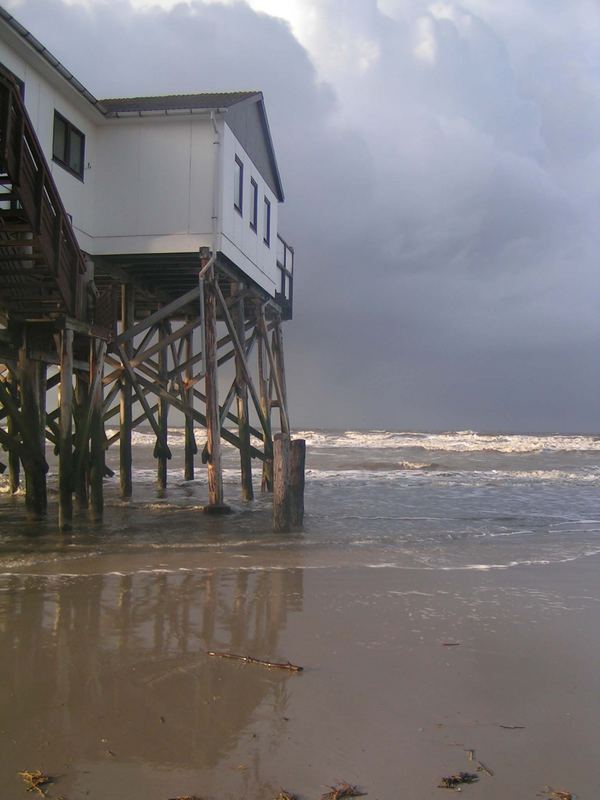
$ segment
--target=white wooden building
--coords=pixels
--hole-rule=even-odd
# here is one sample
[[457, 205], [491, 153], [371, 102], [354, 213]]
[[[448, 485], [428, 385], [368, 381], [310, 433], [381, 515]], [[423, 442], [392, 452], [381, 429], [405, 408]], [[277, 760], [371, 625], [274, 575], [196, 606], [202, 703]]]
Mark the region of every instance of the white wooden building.
[[261, 91], [248, 91], [97, 100], [53, 55], [7, 12], [0, 8], [0, 63], [10, 70], [22, 86], [23, 98], [81, 248], [93, 260], [104, 257], [126, 265], [130, 256], [145, 256], [195, 254], [203, 247], [218, 253], [273, 298], [283, 292], [290, 299], [290, 277], [282, 269], [291, 274], [293, 253], [278, 236], [278, 208], [285, 199]]
[[[59, 456], [59, 518], [63, 527], [71, 525], [73, 495], [98, 518], [102, 512], [106, 449], [119, 442], [121, 497], [132, 494], [132, 429], [148, 424], [156, 436], [157, 484], [167, 486], [168, 412], [173, 407], [185, 420], [185, 479], [194, 478], [195, 426], [207, 429], [202, 461], [207, 465], [208, 509], [225, 509], [220, 449], [222, 439], [240, 450], [242, 498], [253, 499], [251, 459], [262, 461], [262, 490], [283, 486], [275, 528], [287, 528], [286, 483], [275, 481], [274, 458], [283, 442], [272, 435], [271, 413], [278, 409], [281, 436], [290, 438], [281, 323], [292, 316], [294, 253], [278, 233], [279, 206], [285, 199], [261, 91], [97, 99], [8, 12], [0, 8], [0, 443], [9, 453], [10, 488], [18, 490], [20, 464], [25, 470], [27, 504], [37, 516], [46, 513], [46, 441], [51, 442]], [[119, 417], [119, 430], [107, 437], [104, 426]], [[46, 410], [56, 396], [45, 392], [59, 387], [58, 408]], [[230, 386], [224, 397], [218, 397], [225, 379]], [[256, 364], [249, 360], [256, 345]]]

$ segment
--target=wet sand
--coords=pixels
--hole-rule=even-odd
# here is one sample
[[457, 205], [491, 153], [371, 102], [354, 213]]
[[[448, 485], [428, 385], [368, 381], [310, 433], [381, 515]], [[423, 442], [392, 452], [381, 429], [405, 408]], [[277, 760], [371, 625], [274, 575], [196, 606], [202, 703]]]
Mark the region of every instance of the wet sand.
[[[209, 800], [273, 798], [281, 786], [303, 798], [319, 798], [327, 785], [342, 779], [363, 786], [370, 798], [416, 800], [447, 797], [437, 786], [441, 776], [462, 770], [475, 771], [465, 751], [471, 749], [495, 774], [479, 773], [479, 783], [464, 788], [461, 796], [493, 800], [536, 797], [545, 786], [570, 790], [583, 800], [599, 797], [600, 773], [598, 754], [600, 711], [600, 557], [553, 565], [483, 571], [371, 568], [346, 553], [342, 568], [323, 555], [309, 562], [293, 546], [287, 552], [223, 559], [206, 553], [109, 555], [16, 568], [0, 579], [0, 786], [6, 799], [29, 797], [15, 772], [38, 768], [58, 778], [48, 796], [95, 800], [163, 800], [193, 793]], [[299, 674], [207, 657], [206, 649], [228, 651], [305, 666]]]

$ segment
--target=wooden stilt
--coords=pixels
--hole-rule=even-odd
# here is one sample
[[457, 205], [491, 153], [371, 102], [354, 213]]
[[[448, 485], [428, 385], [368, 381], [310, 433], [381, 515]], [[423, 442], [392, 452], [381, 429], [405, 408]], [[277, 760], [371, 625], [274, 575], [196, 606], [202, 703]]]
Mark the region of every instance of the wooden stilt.
[[[19, 490], [20, 484], [20, 460], [18, 454], [14, 449], [9, 449], [8, 454], [9, 482], [10, 492], [13, 494]], [[13, 376], [10, 381], [9, 387], [10, 395], [17, 406], [19, 401], [18, 394], [18, 384]], [[17, 436], [17, 429], [14, 421], [11, 415], [8, 415], [7, 424], [7, 432], [11, 438]]]
[[[132, 387], [124, 374], [120, 380], [120, 398], [119, 411], [120, 415], [119, 442], [120, 470], [120, 493], [123, 500], [132, 497]], [[135, 322], [135, 288], [124, 283], [121, 287], [121, 319], [123, 332], [132, 328]], [[129, 339], [124, 344], [124, 349], [130, 359], [133, 354], [133, 340]]]
[[267, 361], [265, 355], [265, 343], [261, 332], [259, 329], [258, 344], [258, 377], [259, 385], [260, 403], [267, 425], [267, 430], [264, 434], [264, 456], [261, 485], [262, 492], [271, 492], [273, 489], [273, 443], [271, 429], [271, 409], [268, 386], [269, 381], [267, 373]]
[[90, 442], [90, 507], [92, 519], [96, 521], [102, 520], [103, 510], [104, 445], [104, 426], [102, 410], [103, 388], [102, 378], [104, 358], [105, 343], [91, 338], [90, 343], [90, 413], [89, 420]]
[[289, 418], [287, 404], [287, 392], [283, 348], [283, 340], [280, 320], [277, 319], [273, 332], [273, 352], [278, 381], [280, 395], [279, 399], [280, 421], [281, 430], [290, 433], [289, 422]]
[[[167, 347], [165, 341], [166, 332], [164, 327], [161, 323], [158, 334], [159, 340], [163, 345], [158, 352], [158, 371], [159, 382], [162, 388], [167, 389], [167, 382], [168, 364], [167, 360], [168, 354]], [[160, 444], [158, 440], [155, 451], [158, 462], [157, 467], [157, 485], [159, 489], [165, 489], [167, 485], [167, 456]], [[158, 417], [158, 423], [161, 433], [161, 441], [167, 441], [168, 431], [168, 414], [169, 404], [164, 396], [160, 396], [159, 400]]]
[[207, 463], [209, 502], [208, 510], [217, 510], [226, 508], [224, 504], [223, 479], [221, 461], [220, 436], [220, 418], [218, 396], [217, 369], [216, 293], [215, 284], [216, 278], [213, 271], [204, 285], [204, 316], [205, 362], [206, 371], [205, 378], [206, 414], [208, 461]]
[[274, 465], [273, 488], [273, 532], [288, 532], [290, 528], [290, 503], [289, 480], [289, 466], [290, 438], [288, 433], [277, 433], [274, 438]]
[[[194, 422], [192, 414], [185, 416], [185, 450], [184, 479], [189, 481], [194, 479], [194, 457], [197, 452], [197, 447], [194, 432]], [[184, 355], [186, 366], [184, 371], [185, 393], [188, 406], [193, 409], [194, 396], [193, 387], [191, 383], [192, 377], [192, 372], [191, 361], [193, 354], [193, 333], [191, 332], [185, 336]]]
[[73, 511], [73, 502], [72, 498], [73, 486], [72, 416], [73, 410], [73, 330], [66, 329], [61, 332], [60, 339], [60, 382], [59, 397], [60, 419], [58, 448], [59, 460], [59, 526], [61, 530], [67, 530], [71, 527]]
[[76, 457], [75, 461], [78, 467], [74, 474], [74, 488], [77, 508], [82, 511], [88, 508], [89, 450], [89, 442], [86, 429], [86, 420], [88, 409], [89, 381], [88, 374], [79, 370], [75, 371], [74, 409], [76, 452]]
[[249, 501], [253, 500], [252, 469], [251, 461], [250, 440], [248, 394], [245, 365], [242, 361], [245, 350], [243, 346], [245, 339], [245, 309], [244, 298], [241, 292], [241, 287], [237, 287], [237, 301], [233, 307], [233, 320], [238, 338], [243, 348], [241, 352], [236, 351], [235, 363], [236, 367], [236, 383], [238, 430], [240, 449], [241, 481], [243, 499]]
[[19, 352], [19, 380], [21, 392], [21, 408], [23, 418], [26, 422], [29, 434], [25, 436], [25, 431], [21, 431], [27, 448], [27, 454], [24, 464], [26, 487], [26, 506], [30, 515], [35, 518], [44, 517], [47, 511], [47, 500], [46, 479], [47, 465], [45, 459], [45, 397], [42, 405], [42, 385], [45, 391], [45, 364], [28, 358], [26, 347], [24, 345]]
[[290, 520], [292, 527], [301, 527], [303, 523], [304, 511], [305, 465], [306, 443], [304, 439], [293, 439], [290, 445]]

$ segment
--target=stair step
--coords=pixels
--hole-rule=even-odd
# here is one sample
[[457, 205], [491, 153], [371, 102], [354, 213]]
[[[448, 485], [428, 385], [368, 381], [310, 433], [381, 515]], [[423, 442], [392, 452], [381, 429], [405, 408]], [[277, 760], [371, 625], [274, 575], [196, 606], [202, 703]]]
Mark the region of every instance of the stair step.
[[0, 248], [11, 247], [15, 248], [26, 247], [37, 247], [39, 243], [39, 240], [35, 238], [33, 239], [28, 239], [24, 240], [20, 239], [6, 239], [0, 238]]
[[39, 263], [45, 261], [44, 255], [38, 254], [7, 254], [5, 255], [0, 255], [0, 263], [7, 262], [34, 262]]

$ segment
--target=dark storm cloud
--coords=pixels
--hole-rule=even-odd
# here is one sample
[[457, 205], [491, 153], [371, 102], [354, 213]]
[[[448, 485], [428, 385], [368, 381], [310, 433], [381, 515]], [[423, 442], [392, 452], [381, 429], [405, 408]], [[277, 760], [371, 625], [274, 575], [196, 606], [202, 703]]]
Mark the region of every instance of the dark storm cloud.
[[598, 178], [600, 163], [600, 61], [591, 42], [600, 11], [583, 0], [568, 5], [550, 3], [541, 11], [538, 3], [443, 2], [304, 0], [315, 21], [303, 48], [285, 22], [253, 11], [244, 3], [179, 5], [172, 10], [133, 11], [126, 2], [66, 6], [58, 0], [27, 0], [9, 7], [97, 96], [260, 88], [265, 94], [286, 193], [281, 232], [298, 248], [295, 320], [285, 329], [292, 411], [297, 425], [561, 430], [594, 429], [600, 412], [598, 280]]

